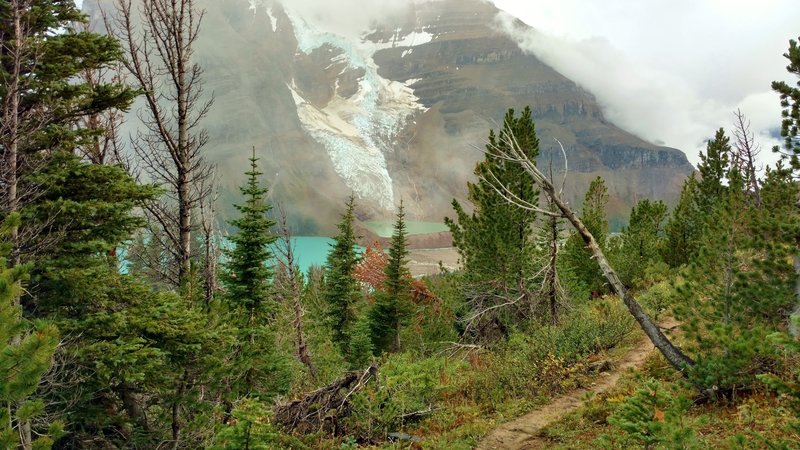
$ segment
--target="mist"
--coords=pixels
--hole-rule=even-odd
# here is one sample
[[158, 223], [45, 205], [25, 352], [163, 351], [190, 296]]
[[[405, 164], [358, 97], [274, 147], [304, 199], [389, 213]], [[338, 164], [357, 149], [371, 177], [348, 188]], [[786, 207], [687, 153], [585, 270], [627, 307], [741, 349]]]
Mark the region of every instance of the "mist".
[[[782, 55], [788, 47], [788, 39], [797, 37], [796, 18], [800, 16], [800, 3], [786, 0], [768, 0], [764, 2], [725, 1], [657, 0], [645, 3], [634, 0], [617, 0], [600, 3], [572, 0], [562, 2], [495, 0], [495, 5], [508, 12], [498, 16], [496, 23], [498, 29], [510, 35], [520, 46], [594, 94], [602, 105], [607, 118], [619, 126], [649, 141], [683, 150], [693, 164], [699, 161], [698, 155], [719, 126], [731, 130], [734, 110], [739, 109], [752, 121], [752, 127], [762, 148], [762, 162], [773, 162], [777, 157], [769, 149], [780, 142], [773, 137], [780, 124], [780, 108], [778, 96], [772, 92], [770, 84], [772, 80], [788, 79]], [[536, 30], [519, 26], [515, 18], [521, 19]]]

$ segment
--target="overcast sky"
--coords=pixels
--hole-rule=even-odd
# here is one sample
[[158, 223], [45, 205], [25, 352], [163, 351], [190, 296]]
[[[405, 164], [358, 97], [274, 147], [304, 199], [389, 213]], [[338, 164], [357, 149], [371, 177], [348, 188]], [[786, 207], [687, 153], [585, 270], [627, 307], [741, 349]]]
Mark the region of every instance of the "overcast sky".
[[[771, 159], [770, 148], [777, 141], [768, 139], [769, 130], [779, 128], [780, 110], [777, 96], [771, 92], [770, 82], [777, 79], [789, 79], [782, 54], [788, 49], [788, 40], [800, 36], [800, 0], [603, 0], [492, 0], [496, 5], [542, 33], [514, 33], [521, 45], [567, 76], [593, 92], [604, 106], [608, 117], [623, 127], [649, 140], [682, 149], [694, 164], [698, 161], [697, 154], [718, 127], [731, 127], [733, 110], [739, 108], [751, 119], [754, 129], [761, 134], [763, 154]], [[513, 28], [509, 20], [500, 20], [500, 26], [508, 30]]]

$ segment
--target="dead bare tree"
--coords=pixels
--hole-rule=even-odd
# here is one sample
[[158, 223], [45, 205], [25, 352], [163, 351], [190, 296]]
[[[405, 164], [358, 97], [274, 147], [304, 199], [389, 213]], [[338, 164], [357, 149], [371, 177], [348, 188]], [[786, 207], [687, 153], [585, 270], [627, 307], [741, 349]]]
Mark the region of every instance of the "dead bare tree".
[[[2, 98], [2, 110], [0, 110], [0, 147], [3, 153], [3, 166], [0, 174], [4, 191], [2, 210], [7, 215], [18, 211], [20, 202], [18, 189], [19, 181], [19, 147], [24, 134], [24, 121], [20, 118], [22, 111], [21, 102], [25, 88], [22, 77], [26, 64], [36, 64], [35, 50], [32, 45], [24, 16], [30, 5], [30, 0], [10, 0], [8, 6], [11, 25], [10, 34], [0, 33], [0, 54], [3, 58], [4, 66], [0, 76], [5, 92]], [[19, 227], [13, 226], [8, 237], [12, 245], [9, 262], [12, 266], [19, 264]]]
[[[528, 157], [512, 134], [505, 130], [501, 134], [500, 138], [506, 145], [497, 145], [487, 149], [496, 156], [512, 163], [519, 164], [557, 208], [557, 212], [549, 211], [516, 196], [508, 187], [503, 185], [495, 178], [491, 180], [493, 188], [505, 199], [518, 207], [552, 217], [564, 218], [572, 225], [582, 238], [603, 272], [613, 291], [622, 298], [624, 304], [653, 344], [664, 356], [671, 365], [683, 373], [694, 364], [693, 360], [672, 343], [624, 286], [595, 239], [582, 222], [563, 199], [561, 191], [557, 190], [552, 180], [545, 176], [537, 166], [535, 161]], [[566, 153], [560, 142], [559, 144], [566, 161]]]
[[205, 99], [202, 81], [203, 68], [192, 60], [204, 12], [197, 7], [195, 0], [139, 0], [135, 11], [131, 0], [116, 0], [114, 15], [103, 14], [107, 30], [121, 42], [126, 53], [123, 64], [138, 88], [142, 90], [145, 106], [137, 113], [144, 130], [139, 130], [131, 143], [146, 176], [166, 189], [166, 193], [161, 200], [145, 205], [152, 226], [161, 228], [169, 242], [169, 249], [176, 261], [177, 271], [175, 278], [179, 287], [186, 287], [190, 280], [192, 253], [191, 236], [196, 227], [194, 223], [195, 211], [211, 192], [209, 180], [213, 170], [205, 161], [201, 151], [208, 140], [207, 132], [200, 125], [213, 103], [213, 98]]
[[[547, 239], [546, 242], [548, 254], [547, 263], [547, 270], [545, 277], [544, 285], [547, 291], [547, 298], [549, 305], [551, 325], [557, 325], [560, 300], [563, 296], [563, 290], [559, 282], [557, 266], [558, 262], [559, 244], [559, 230], [560, 226], [558, 217], [554, 215], [545, 216], [545, 230]], [[557, 207], [551, 198], [547, 197], [547, 209], [552, 212], [557, 212]], [[553, 179], [552, 160], [549, 169], [549, 175], [551, 180]], [[563, 183], [560, 192], [563, 192]]]
[[212, 186], [218, 186], [214, 178], [210, 178], [212, 187], [211, 195], [207, 196], [199, 205], [203, 251], [203, 274], [204, 302], [207, 309], [214, 300], [216, 294], [220, 289], [217, 274], [221, 251], [220, 247], [222, 236], [218, 221], [216, 219], [216, 202], [220, 192]]
[[733, 132], [735, 140], [734, 150], [732, 154], [732, 162], [739, 170], [745, 182], [745, 186], [747, 191], [753, 198], [756, 207], [760, 208], [761, 202], [759, 181], [757, 177], [757, 171], [756, 164], [757, 158], [760, 153], [760, 146], [755, 141], [755, 136], [751, 129], [751, 123], [738, 108], [734, 115], [734, 130]]
[[276, 247], [279, 254], [279, 263], [283, 271], [284, 276], [279, 278], [278, 281], [288, 284], [288, 286], [278, 286], [283, 292], [288, 292], [291, 298], [293, 310], [297, 357], [308, 369], [312, 379], [316, 379], [318, 370], [311, 358], [304, 332], [303, 317], [304, 313], [301, 301], [301, 291], [298, 276], [291, 231], [288, 225], [286, 213], [282, 205], [278, 205], [279, 214], [278, 223], [280, 242]]
[[[94, 111], [89, 115], [82, 117], [78, 120], [77, 127], [92, 131], [90, 138], [76, 148], [76, 152], [94, 164], [121, 164], [129, 173], [131, 170], [131, 162], [128, 156], [124, 154], [124, 146], [120, 138], [120, 129], [124, 122], [124, 112], [118, 109], [109, 109], [104, 111]], [[118, 63], [115, 67], [88, 68], [81, 72], [79, 76], [82, 82], [95, 89], [104, 84], [107, 79], [117, 83], [124, 83], [122, 69]], [[87, 30], [88, 25], [84, 25]]]

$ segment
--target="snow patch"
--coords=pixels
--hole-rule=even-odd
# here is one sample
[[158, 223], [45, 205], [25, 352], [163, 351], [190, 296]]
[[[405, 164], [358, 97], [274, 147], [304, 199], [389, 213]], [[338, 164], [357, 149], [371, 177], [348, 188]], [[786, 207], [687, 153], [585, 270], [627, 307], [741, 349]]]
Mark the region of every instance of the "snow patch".
[[273, 12], [273, 8], [267, 8], [267, 13], [270, 19], [272, 30], [274, 33], [277, 29], [277, 19]]

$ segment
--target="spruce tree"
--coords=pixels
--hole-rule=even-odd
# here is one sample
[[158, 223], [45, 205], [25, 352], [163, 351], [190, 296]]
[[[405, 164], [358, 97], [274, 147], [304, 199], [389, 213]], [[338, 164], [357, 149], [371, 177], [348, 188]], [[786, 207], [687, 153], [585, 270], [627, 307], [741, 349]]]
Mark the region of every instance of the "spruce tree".
[[[565, 269], [570, 272], [576, 278], [584, 283], [593, 294], [599, 294], [607, 291], [606, 280], [598, 265], [591, 256], [591, 252], [586, 247], [582, 239], [577, 233], [573, 233], [568, 239], [564, 247], [564, 255], [562, 259]], [[580, 218], [588, 230], [595, 238], [601, 249], [605, 249], [608, 237], [608, 222], [605, 210], [608, 200], [608, 193], [604, 181], [600, 176], [591, 182], [584, 199], [582, 211]]]
[[324, 297], [326, 301], [334, 340], [339, 346], [343, 353], [347, 353], [352, 329], [356, 319], [355, 306], [361, 296], [358, 284], [354, 276], [357, 265], [360, 259], [356, 250], [356, 237], [353, 226], [355, 207], [355, 198], [351, 195], [346, 204], [346, 210], [338, 227], [339, 233], [334, 238], [334, 242], [326, 260], [324, 284]]
[[454, 245], [459, 252], [475, 309], [483, 309], [521, 296], [524, 300], [517, 303], [519, 311], [529, 311], [533, 300], [531, 292], [532, 276], [538, 268], [534, 267], [535, 240], [534, 225], [537, 217], [532, 211], [522, 209], [508, 202], [496, 189], [501, 184], [514, 196], [534, 205], [538, 204], [539, 193], [533, 180], [520, 165], [500, 157], [497, 151], [517, 146], [534, 162], [539, 154], [539, 144], [530, 108], [526, 107], [518, 117], [512, 108], [505, 114], [502, 130], [496, 135], [493, 129], [489, 135], [485, 158], [477, 163], [474, 173], [478, 179], [476, 183], [468, 183], [468, 199], [473, 207], [470, 215], [458, 201], [453, 200], [452, 204], [456, 215], [455, 219], [447, 217], [445, 221], [453, 235]]
[[[196, 402], [198, 386], [190, 387], [208, 368], [208, 356], [213, 355], [217, 330], [212, 328], [213, 319], [192, 309], [174, 293], [158, 293], [135, 278], [121, 273], [116, 250], [122, 248], [144, 222], [132, 211], [157, 193], [155, 187], [138, 185], [121, 167], [90, 164], [67, 152], [52, 154], [47, 165], [35, 175], [29, 175], [24, 182], [35, 184], [42, 192], [35, 201], [22, 208], [21, 215], [31, 228], [43, 229], [41, 233], [20, 244], [26, 255], [33, 255], [31, 287], [22, 302], [31, 317], [49, 319], [66, 335], [75, 336], [58, 349], [70, 366], [53, 374], [58, 390], [48, 390], [48, 404], [70, 405], [47, 411], [67, 422], [67, 439], [83, 439], [96, 430], [106, 430], [104, 436], [96, 438], [114, 446], [155, 446], [168, 435], [167, 426], [171, 419], [170, 409], [175, 405], [179, 411], [199, 407], [203, 402]], [[25, 251], [29, 247], [47, 249], [38, 253]], [[183, 412], [176, 416], [183, 421]]]
[[266, 320], [275, 310], [275, 305], [271, 302], [273, 270], [271, 264], [274, 255], [270, 247], [278, 238], [271, 230], [276, 223], [267, 216], [272, 207], [266, 201], [267, 189], [259, 186], [259, 178], [262, 174], [258, 169], [254, 148], [250, 160], [250, 170], [246, 172], [247, 183], [239, 189], [245, 199], [244, 203], [233, 205], [240, 212], [240, 217], [229, 222], [238, 230], [229, 237], [231, 246], [225, 253], [226, 259], [223, 280], [227, 290], [226, 301], [233, 310], [242, 309], [246, 316], [246, 323], [253, 323], [257, 320]]
[[404, 209], [402, 202], [399, 207], [389, 250], [389, 258], [385, 270], [386, 277], [382, 289], [375, 293], [375, 302], [370, 312], [370, 320], [374, 350], [378, 352], [388, 350], [397, 352], [401, 350], [400, 333], [401, 326], [409, 319], [412, 310], [411, 295], [411, 276], [406, 265], [408, 252]]
[[266, 216], [272, 207], [266, 201], [267, 190], [259, 185], [258, 159], [253, 148], [246, 184], [239, 189], [245, 198], [244, 204], [233, 205], [240, 213], [240, 217], [229, 222], [238, 229], [230, 238], [231, 248], [225, 252], [227, 259], [224, 265], [223, 281], [227, 290], [225, 297], [229, 316], [238, 330], [234, 353], [229, 364], [229, 388], [232, 401], [243, 395], [266, 397], [285, 391], [289, 384], [285, 382], [286, 359], [275, 352], [273, 331], [269, 327], [277, 310], [273, 289], [272, 251], [270, 247], [278, 238], [271, 230], [276, 223]]
[[[121, 59], [120, 45], [112, 37], [79, 30], [86, 21], [74, 2], [63, 0], [0, 1], [0, 105], [0, 154], [2, 158], [0, 179], [3, 189], [0, 195], [0, 216], [19, 211], [42, 191], [33, 183], [25, 183], [26, 177], [39, 171], [47, 162], [48, 157], [62, 151], [70, 152], [96, 135], [98, 131], [79, 126], [82, 117], [113, 109], [127, 109], [137, 93], [112, 80], [95, 83], [81, 81], [79, 75], [85, 72], [109, 67]], [[30, 256], [18, 247], [18, 236], [29, 236], [41, 230], [23, 218], [20, 230], [11, 230], [10, 239], [15, 246], [10, 257], [15, 263]]]

